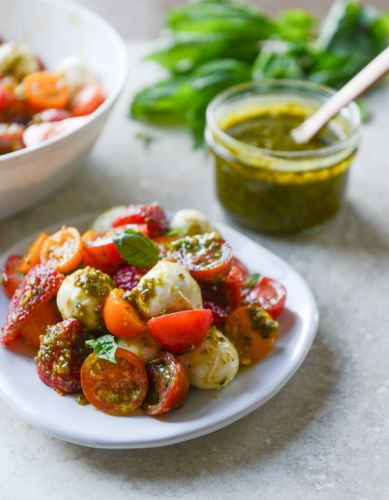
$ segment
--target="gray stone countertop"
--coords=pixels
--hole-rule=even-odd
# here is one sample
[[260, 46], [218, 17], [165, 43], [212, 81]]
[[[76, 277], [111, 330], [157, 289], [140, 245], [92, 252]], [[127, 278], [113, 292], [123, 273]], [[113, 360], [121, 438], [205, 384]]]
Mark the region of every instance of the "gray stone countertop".
[[[354, 164], [345, 208], [335, 221], [319, 233], [305, 237], [271, 238], [246, 233], [286, 260], [306, 278], [316, 296], [321, 317], [317, 338], [303, 366], [282, 391], [262, 408], [227, 428], [196, 440], [156, 450], [109, 451], [84, 448], [56, 440], [25, 424], [0, 401], [0, 498], [7, 500], [22, 499], [69, 499], [190, 498], [355, 499], [389, 499], [389, 165], [388, 142], [389, 120], [389, 88], [381, 88], [370, 95], [367, 101], [373, 113], [373, 120], [365, 126], [362, 144]], [[157, 137], [148, 150], [134, 135], [147, 128], [126, 118], [127, 107], [134, 90], [155, 79], [155, 67], [138, 62], [142, 47], [133, 43], [129, 48], [132, 60], [128, 87], [114, 111], [100, 139], [83, 168], [54, 196], [35, 207], [0, 224], [0, 254], [21, 238], [45, 226], [88, 211], [101, 210], [115, 204], [158, 200], [167, 209], [193, 207], [204, 211], [215, 220], [223, 221], [223, 214], [214, 194], [212, 164], [203, 151], [192, 151], [190, 138], [183, 132], [151, 131]]]

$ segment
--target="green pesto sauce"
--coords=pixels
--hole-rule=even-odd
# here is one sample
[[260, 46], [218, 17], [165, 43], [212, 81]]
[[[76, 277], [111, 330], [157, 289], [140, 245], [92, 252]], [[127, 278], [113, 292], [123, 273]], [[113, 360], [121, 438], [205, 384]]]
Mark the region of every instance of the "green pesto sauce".
[[[233, 149], [227, 151], [237, 160], [229, 159], [214, 152], [215, 158], [217, 191], [220, 201], [231, 217], [240, 223], [258, 231], [268, 233], [284, 233], [299, 232], [321, 225], [335, 216], [341, 207], [347, 182], [348, 171], [353, 153], [336, 164], [330, 164], [324, 168], [308, 170], [299, 167], [301, 162], [295, 161], [296, 168], [291, 171], [272, 169], [272, 157], [263, 160], [263, 165], [257, 162], [253, 167], [250, 159], [236, 153]], [[276, 151], [289, 152], [312, 151], [305, 163], [315, 161], [314, 151], [339, 142], [344, 133], [339, 129], [325, 127], [310, 143], [299, 145], [294, 142], [290, 134], [291, 130], [300, 124], [308, 114], [308, 110], [302, 106], [290, 104], [283, 107], [279, 105], [272, 112], [272, 107], [264, 108], [256, 115], [251, 111], [249, 116], [239, 115], [230, 117], [220, 125], [230, 136], [245, 144], [272, 151], [274, 156]]]

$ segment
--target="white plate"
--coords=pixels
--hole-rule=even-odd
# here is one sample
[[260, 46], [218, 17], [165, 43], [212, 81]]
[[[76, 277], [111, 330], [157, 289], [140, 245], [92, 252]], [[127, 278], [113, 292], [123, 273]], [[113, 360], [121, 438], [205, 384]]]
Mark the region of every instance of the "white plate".
[[[311, 346], [317, 330], [318, 322], [317, 306], [310, 290], [303, 278], [285, 262], [267, 250], [231, 228], [218, 223], [220, 231], [232, 246], [237, 256], [247, 264], [251, 272], [259, 272], [279, 280], [286, 286], [288, 293], [287, 308], [280, 317], [281, 334], [272, 353], [260, 363], [241, 371], [230, 385], [219, 391], [206, 391], [191, 389], [183, 408], [162, 417], [155, 418], [138, 414], [132, 417], [112, 417], [98, 411], [91, 406], [78, 406], [72, 397], [62, 397], [41, 382], [36, 374], [34, 361], [27, 353], [21, 354], [19, 341], [18, 349], [0, 348], [0, 393], [5, 402], [28, 423], [58, 438], [71, 442], [92, 447], [119, 449], [157, 447], [189, 440], [209, 433], [226, 426], [247, 415], [265, 403], [281, 389], [297, 370], [305, 358]], [[26, 238], [8, 251], [7, 255], [14, 253], [22, 254], [33, 238]], [[1, 290], [0, 295], [0, 325], [4, 324], [8, 301]], [[90, 214], [65, 222], [85, 229], [91, 218]], [[1, 268], [7, 256], [3, 256], [0, 260]], [[47, 230], [54, 231], [58, 225]]]

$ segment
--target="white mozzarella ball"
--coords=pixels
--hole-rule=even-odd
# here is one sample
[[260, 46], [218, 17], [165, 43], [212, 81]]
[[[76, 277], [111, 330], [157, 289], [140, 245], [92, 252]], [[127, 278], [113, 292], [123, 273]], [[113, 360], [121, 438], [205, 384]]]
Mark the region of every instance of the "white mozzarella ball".
[[110, 230], [114, 221], [126, 210], [126, 206], [120, 206], [114, 207], [104, 212], [97, 217], [94, 221], [91, 226], [91, 230], [102, 233], [106, 232]]
[[191, 209], [186, 209], [177, 211], [172, 220], [170, 225], [172, 229], [183, 229], [182, 234], [186, 236], [187, 235], [191, 235], [202, 234], [215, 231], [215, 229], [207, 217], [201, 212], [197, 210]]
[[230, 383], [235, 377], [239, 368], [239, 356], [233, 344], [219, 331], [213, 326], [208, 334], [196, 348], [178, 357], [186, 367], [188, 371], [190, 383], [194, 386], [201, 389], [220, 389]]
[[38, 71], [39, 67], [37, 59], [30, 49], [24, 44], [13, 42], [8, 42], [0, 45], [0, 73], [11, 75], [20, 80], [24, 78], [27, 74]]
[[97, 82], [97, 77], [82, 57], [78, 55], [73, 55], [67, 57], [60, 62], [57, 67], [56, 72], [61, 75], [62, 75], [72, 91], [74, 91], [80, 86], [89, 84]]
[[163, 313], [202, 308], [202, 297], [200, 287], [187, 270], [178, 264], [161, 260], [150, 271], [143, 276], [138, 284], [131, 292], [136, 305], [145, 317], [149, 318], [157, 316]]
[[161, 347], [153, 338], [150, 333], [145, 333], [138, 336], [127, 339], [118, 339], [117, 343], [120, 348], [126, 349], [131, 352], [137, 356], [145, 363], [153, 359], [158, 356], [161, 351]]
[[102, 311], [107, 297], [110, 291], [114, 288], [114, 284], [111, 278], [104, 273], [96, 269], [89, 267], [76, 271], [65, 278], [60, 287], [57, 294], [57, 305], [61, 314], [64, 319], [73, 318], [77, 319], [87, 328], [91, 330], [98, 330], [103, 326]]

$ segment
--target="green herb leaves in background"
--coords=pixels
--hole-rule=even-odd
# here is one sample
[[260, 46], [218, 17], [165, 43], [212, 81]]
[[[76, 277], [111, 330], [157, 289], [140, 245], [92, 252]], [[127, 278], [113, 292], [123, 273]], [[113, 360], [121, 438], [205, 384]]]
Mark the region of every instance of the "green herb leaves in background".
[[325, 19], [320, 24], [310, 13], [300, 10], [287, 10], [274, 20], [259, 10], [230, 0], [196, 0], [169, 11], [166, 23], [172, 38], [165, 48], [151, 54], [149, 58], [167, 69], [171, 75], [167, 79], [141, 91], [135, 96], [130, 109], [131, 116], [140, 120], [162, 124], [184, 125], [191, 130], [196, 147], [202, 144], [205, 121], [205, 111], [208, 104], [217, 93], [232, 85], [253, 79], [257, 80], [279, 78], [305, 79], [337, 88], [345, 83], [387, 46], [389, 33], [389, 13], [383, 13], [356, 0], [336, 0]]
[[128, 229], [118, 236], [113, 239], [114, 243], [121, 256], [130, 264], [140, 267], [150, 267], [155, 265], [159, 259], [159, 249], [157, 245], [147, 237], [133, 230]]
[[86, 343], [88, 346], [92, 348], [97, 357], [104, 359], [113, 363], [116, 363], [116, 359], [115, 354], [116, 354], [117, 346], [114, 336], [107, 334], [95, 340], [87, 340]]

